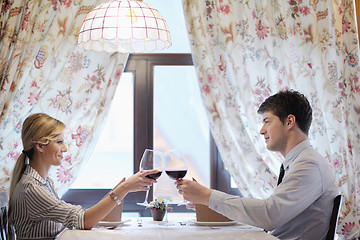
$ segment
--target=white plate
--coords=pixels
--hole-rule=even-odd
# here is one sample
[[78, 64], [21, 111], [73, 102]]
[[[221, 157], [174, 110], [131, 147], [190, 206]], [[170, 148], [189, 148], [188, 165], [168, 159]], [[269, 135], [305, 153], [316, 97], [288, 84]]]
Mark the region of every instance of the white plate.
[[195, 221], [194, 224], [201, 226], [224, 226], [233, 225], [237, 224], [237, 221], [233, 221], [221, 222], [201, 222]]
[[100, 221], [96, 224], [101, 227], [114, 228], [115, 228], [122, 225], [127, 222], [131, 220], [132, 219], [128, 219], [128, 220], [117, 222], [101, 221]]

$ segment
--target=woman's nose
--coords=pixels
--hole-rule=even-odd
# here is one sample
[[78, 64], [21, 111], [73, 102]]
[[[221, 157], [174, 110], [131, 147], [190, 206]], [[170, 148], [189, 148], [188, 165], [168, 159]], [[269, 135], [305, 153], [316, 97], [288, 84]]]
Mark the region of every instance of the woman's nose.
[[67, 148], [66, 144], [63, 144], [62, 152], [63, 150], [63, 152], [67, 152], [68, 149]]

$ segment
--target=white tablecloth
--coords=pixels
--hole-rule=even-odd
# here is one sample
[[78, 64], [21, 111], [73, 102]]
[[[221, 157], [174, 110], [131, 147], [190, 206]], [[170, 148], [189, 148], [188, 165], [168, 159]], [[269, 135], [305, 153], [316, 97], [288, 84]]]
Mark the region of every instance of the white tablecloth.
[[67, 230], [61, 233], [57, 238], [57, 240], [116, 240], [120, 239], [133, 240], [155, 239], [158, 240], [201, 240], [205, 239], [210, 240], [214, 239], [219, 240], [241, 239], [242, 240], [276, 240], [277, 238], [262, 231], [261, 229], [239, 224], [228, 226], [199, 226], [193, 221], [185, 221], [186, 225], [181, 225], [180, 222], [170, 221], [169, 223], [174, 224], [171, 226], [165, 226], [158, 224], [162, 222], [156, 222], [152, 221], [152, 218], [141, 218], [142, 224], [140, 227], [137, 222], [139, 219], [134, 218], [129, 222], [112, 230], [101, 227], [93, 228], [91, 231], [87, 230]]

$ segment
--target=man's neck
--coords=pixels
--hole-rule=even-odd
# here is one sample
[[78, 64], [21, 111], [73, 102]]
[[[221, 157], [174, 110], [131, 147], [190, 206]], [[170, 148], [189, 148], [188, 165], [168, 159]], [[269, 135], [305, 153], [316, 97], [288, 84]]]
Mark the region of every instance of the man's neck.
[[285, 159], [286, 157], [286, 155], [296, 146], [300, 143], [308, 139], [307, 135], [302, 132], [301, 133], [297, 133], [290, 137], [287, 143], [286, 148], [284, 153], [282, 154]]

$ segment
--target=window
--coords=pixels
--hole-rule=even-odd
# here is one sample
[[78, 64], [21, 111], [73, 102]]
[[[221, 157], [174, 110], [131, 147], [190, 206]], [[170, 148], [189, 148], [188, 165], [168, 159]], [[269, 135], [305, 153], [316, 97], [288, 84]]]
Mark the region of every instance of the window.
[[[187, 178], [192, 177], [203, 184], [209, 187], [210, 183], [210, 161], [205, 161], [210, 159], [209, 128], [208, 122], [201, 100], [199, 88], [197, 81], [195, 70], [193, 66], [158, 65], [154, 66], [153, 81], [153, 116], [154, 122], [153, 127], [154, 131], [153, 138], [153, 148], [165, 151], [175, 148], [181, 149], [188, 164]], [[161, 192], [166, 195], [171, 196], [173, 201], [182, 201], [182, 197], [177, 192], [177, 190], [171, 179], [164, 173], [158, 180], [156, 186], [154, 196]]]
[[[193, 91], [198, 94], [198, 89], [191, 89], [197, 84], [190, 54], [130, 54], [125, 70], [131, 77], [131, 82], [126, 84], [134, 90], [133, 97], [133, 101], [127, 101], [126, 104], [131, 105], [129, 102], [134, 102], [133, 131], [133, 172], [137, 172], [141, 157], [145, 148], [159, 148], [161, 143], [161, 138], [157, 138], [160, 132], [164, 132], [171, 134], [169, 142], [176, 146], [188, 143], [183, 139], [179, 140], [177, 130], [178, 124], [172, 126], [164, 125], [169, 110], [161, 107], [160, 103], [166, 100], [163, 98], [168, 98], [167, 94], [174, 95], [178, 88], [188, 85], [187, 92], [181, 95], [189, 94], [188, 100], [178, 99], [173, 104], [182, 104], [195, 105], [194, 109], [185, 111], [192, 111], [192, 113], [176, 113], [181, 115], [192, 114], [199, 134], [202, 139], [201, 144], [203, 149], [199, 158], [202, 163], [201, 168], [198, 168], [199, 163], [193, 162], [195, 168], [201, 169], [208, 164], [208, 168], [202, 173], [194, 173], [188, 172], [193, 176], [199, 176], [199, 182], [210, 187], [227, 192], [232, 193], [230, 186], [230, 178], [228, 174], [224, 169], [214, 142], [210, 136], [208, 126], [202, 122], [197, 122], [200, 119], [207, 121], [203, 113], [197, 109], [203, 104], [199, 104], [200, 99], [194, 100], [198, 103], [191, 102], [192, 95], [188, 91]], [[86, 189], [72, 189], [63, 197], [66, 201], [89, 207], [93, 205], [103, 197], [109, 189]], [[142, 215], [149, 213], [144, 208], [135, 204], [144, 200], [144, 192], [129, 193], [124, 202], [124, 211], [138, 212]], [[114, 102], [111, 109], [119, 112], [118, 106]], [[183, 205], [173, 211], [187, 211]], [[192, 155], [198, 148], [193, 146], [188, 155]], [[172, 78], [171, 75], [179, 75], [181, 79]], [[189, 123], [185, 123], [183, 127], [189, 127]], [[186, 135], [194, 135], [193, 129], [192, 131]], [[162, 131], [156, 129], [161, 128], [168, 128]], [[190, 79], [180, 75], [181, 72]], [[153, 187], [149, 194], [151, 199]], [[167, 92], [163, 96], [159, 92]], [[108, 120], [111, 120], [112, 115], [111, 113]], [[100, 162], [103, 167], [102, 160], [96, 160]], [[121, 175], [115, 174], [115, 178]], [[187, 146], [180, 146], [187, 149]], [[189, 136], [185, 136], [186, 141]], [[191, 84], [187, 83], [188, 80]]]
[[102, 131], [95, 149], [92, 155], [84, 167], [75, 181], [70, 188], [73, 189], [113, 188], [119, 181], [119, 176], [129, 176], [133, 174], [134, 165], [133, 164], [133, 119], [134, 111], [133, 95], [134, 91], [133, 80], [133, 75], [130, 73], [123, 73], [113, 100], [111, 104], [110, 112]]
[[[95, 204], [120, 180], [121, 176], [129, 176], [138, 171], [138, 167], [145, 148], [157, 149], [178, 147], [182, 149], [190, 160], [189, 176], [194, 176], [198, 181], [206, 186], [229, 193], [238, 194], [238, 190], [230, 185], [231, 180], [229, 174], [224, 168], [215, 144], [211, 136], [205, 113], [201, 103], [197, 80], [191, 57], [182, 8], [182, 0], [147, 0], [146, 2], [159, 10], [167, 20], [171, 33], [173, 44], [170, 48], [154, 54], [130, 54], [116, 93], [109, 115], [93, 155], [76, 181], [71, 188], [62, 198], [68, 202], [88, 207]], [[137, 212], [144, 217], [151, 213], [135, 203], [144, 201], [145, 192], [129, 193], [124, 202], [123, 212]], [[98, 172], [99, 168], [104, 173], [105, 177], [97, 177], [95, 182], [91, 183], [94, 169]], [[174, 212], [188, 211], [184, 206], [178, 207], [174, 206]], [[174, 98], [175, 94], [179, 93], [179, 89], [184, 93]], [[112, 167], [104, 167], [105, 160]], [[99, 183], [99, 179], [104, 179], [110, 176], [106, 181]], [[152, 199], [153, 187], [149, 195]], [[101, 168], [96, 164], [101, 163]]]
[[[204, 162], [203, 156], [207, 158], [204, 167], [207, 163], [207, 168], [198, 168], [205, 171], [193, 173], [189, 170], [189, 174], [195, 174], [204, 185], [210, 186], [210, 146], [209, 128], [207, 124], [207, 120], [203, 108], [199, 113], [198, 108], [202, 108], [195, 72], [190, 54], [131, 54], [126, 65], [125, 72], [133, 72], [135, 84], [135, 109], [138, 105], [139, 108], [135, 110], [135, 117], [134, 138], [136, 142], [134, 146], [135, 154], [134, 162], [135, 171], [137, 171], [142, 154], [145, 148], [151, 148], [165, 151], [166, 150], [177, 147], [181, 148], [190, 161], [190, 164], [200, 164], [199, 161]], [[202, 152], [195, 148], [196, 145], [187, 145], [190, 141], [189, 136], [196, 138], [194, 129], [198, 129], [202, 145]], [[187, 122], [182, 119], [173, 119], [190, 113], [195, 116], [187, 118]], [[197, 93], [197, 99], [191, 104], [191, 98], [196, 96], [191, 95], [191, 90]], [[187, 135], [180, 134], [179, 130], [186, 134], [184, 128], [188, 128]], [[206, 130], [201, 133], [201, 125], [205, 125]], [[175, 211], [186, 211], [184, 207]], [[173, 191], [177, 192], [172, 183], [167, 185], [173, 186]], [[175, 95], [179, 90], [183, 92], [179, 95]], [[166, 173], [159, 180], [166, 177]], [[150, 197], [152, 193], [153, 189], [152, 187]]]

